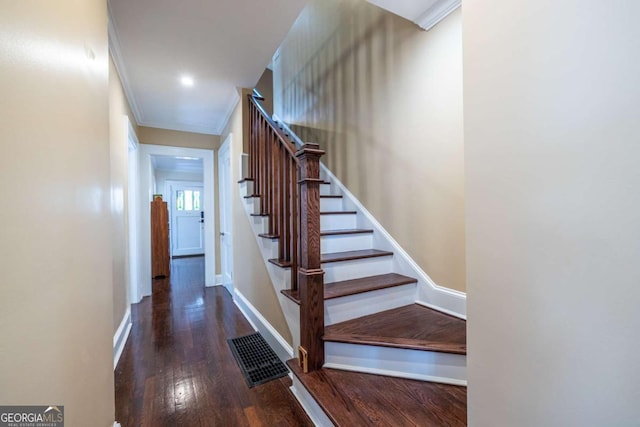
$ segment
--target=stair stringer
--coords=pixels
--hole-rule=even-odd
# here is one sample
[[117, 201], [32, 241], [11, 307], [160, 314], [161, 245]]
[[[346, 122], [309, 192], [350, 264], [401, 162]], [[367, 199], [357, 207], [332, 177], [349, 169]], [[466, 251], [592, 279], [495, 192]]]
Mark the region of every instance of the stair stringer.
[[[267, 217], [254, 216], [250, 215], [255, 212], [256, 201], [252, 198], [244, 198], [244, 196], [253, 193], [253, 183], [249, 181], [245, 181], [240, 184], [240, 197], [255, 239], [258, 247], [260, 251], [271, 282], [276, 292], [277, 298], [292, 336], [292, 346], [294, 353], [299, 346], [300, 335], [299, 306], [282, 294], [281, 291], [290, 288], [290, 277], [289, 270], [278, 267], [267, 261], [271, 258], [277, 258], [278, 248], [278, 241], [261, 237], [258, 235], [267, 232]], [[247, 154], [243, 154], [243, 159]]]
[[[442, 287], [435, 283], [427, 274], [409, 255], [389, 233], [346, 187], [321, 161], [321, 177], [330, 182], [333, 188], [338, 190], [343, 197], [343, 205], [345, 210], [356, 210], [358, 219], [357, 227], [374, 229], [373, 240], [374, 247], [383, 250], [394, 252], [393, 261], [393, 271], [408, 276], [418, 279], [417, 290], [417, 298], [415, 302], [444, 313], [466, 320], [466, 293]], [[303, 143], [287, 125], [274, 115], [273, 118], [300, 147]]]

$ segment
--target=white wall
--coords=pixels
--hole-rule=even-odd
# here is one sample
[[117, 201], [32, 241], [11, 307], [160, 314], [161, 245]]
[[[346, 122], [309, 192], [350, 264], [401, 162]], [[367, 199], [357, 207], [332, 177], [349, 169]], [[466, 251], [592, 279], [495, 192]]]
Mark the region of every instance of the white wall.
[[99, 0], [62, 0], [40, 1], [2, 1], [0, 8], [0, 162], [0, 193], [3, 199], [0, 219], [0, 404], [5, 405], [65, 405], [65, 426], [112, 426], [114, 419], [113, 336], [113, 299], [111, 233], [109, 119], [108, 103], [109, 75], [106, 2]]
[[161, 170], [154, 170], [155, 182], [155, 188], [156, 190], [155, 194], [162, 194], [164, 201], [170, 202], [169, 198], [170, 194], [166, 194], [166, 181], [173, 181], [203, 182], [203, 173], [192, 173]]
[[465, 0], [463, 8], [464, 48], [464, 73], [468, 320], [469, 426], [496, 427], [582, 426], [640, 426], [640, 371], [638, 367], [640, 316], [640, 108], [639, 1], [604, 2], [504, 0]]

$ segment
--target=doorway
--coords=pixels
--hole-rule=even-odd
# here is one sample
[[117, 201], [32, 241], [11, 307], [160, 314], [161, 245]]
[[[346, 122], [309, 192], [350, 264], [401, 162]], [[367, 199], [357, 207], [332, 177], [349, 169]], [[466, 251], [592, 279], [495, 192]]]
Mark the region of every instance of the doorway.
[[[139, 145], [139, 183], [140, 195], [138, 205], [141, 225], [139, 243], [140, 249], [139, 266], [141, 272], [139, 286], [139, 296], [150, 296], [152, 290], [151, 267], [151, 250], [150, 211], [149, 204], [155, 194], [162, 193], [164, 201], [169, 201], [168, 193], [164, 194], [166, 186], [157, 180], [153, 163], [166, 158], [172, 158], [185, 161], [189, 160], [201, 162], [202, 172], [202, 193], [200, 194], [203, 211], [202, 215], [203, 225], [203, 236], [214, 236], [215, 214], [214, 190], [215, 180], [214, 173], [213, 150], [187, 148], [144, 144]], [[216, 274], [215, 267], [215, 239], [203, 237], [205, 280], [204, 286], [214, 286]]]
[[232, 234], [233, 230], [232, 223], [232, 197], [231, 193], [232, 183], [231, 156], [232, 134], [229, 134], [220, 148], [218, 152], [219, 195], [220, 203], [220, 236], [221, 266], [222, 284], [233, 296], [233, 244]]

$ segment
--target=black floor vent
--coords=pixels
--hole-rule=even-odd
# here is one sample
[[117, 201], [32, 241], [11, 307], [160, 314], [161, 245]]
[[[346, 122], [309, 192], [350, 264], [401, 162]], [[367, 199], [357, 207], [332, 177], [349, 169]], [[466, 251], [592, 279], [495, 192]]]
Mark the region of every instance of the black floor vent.
[[288, 374], [288, 369], [279, 359], [260, 334], [256, 332], [252, 334], [240, 337], [234, 338], [228, 340], [229, 345], [235, 357], [250, 388], [284, 376]]

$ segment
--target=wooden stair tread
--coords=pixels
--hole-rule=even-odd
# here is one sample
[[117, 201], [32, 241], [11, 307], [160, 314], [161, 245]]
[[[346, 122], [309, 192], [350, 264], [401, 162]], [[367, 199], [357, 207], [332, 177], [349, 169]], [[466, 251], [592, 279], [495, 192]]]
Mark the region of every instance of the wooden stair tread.
[[[324, 299], [326, 300], [346, 296], [408, 284], [417, 283], [416, 279], [398, 274], [394, 273], [366, 277], [324, 284]], [[298, 304], [300, 304], [299, 294], [297, 290], [281, 290], [283, 294]]]
[[357, 211], [353, 210], [354, 211], [326, 211], [320, 212], [320, 215], [348, 215], [357, 214]]
[[335, 229], [333, 230], [327, 230], [321, 231], [321, 236], [343, 235], [356, 234], [364, 234], [373, 233], [373, 229]]
[[[347, 261], [361, 259], [380, 257], [388, 256], [392, 256], [393, 252], [377, 250], [375, 249], [364, 249], [366, 250], [361, 250], [341, 252], [329, 253], [321, 254], [321, 263], [327, 263]], [[280, 267], [286, 268], [291, 267], [291, 263], [288, 261], [281, 261], [277, 259], [268, 259], [269, 262]]]
[[310, 373], [302, 373], [296, 358], [287, 362], [290, 369], [337, 427], [368, 426], [450, 426], [454, 427], [466, 426], [467, 412], [466, 404], [467, 392], [465, 387], [368, 374], [324, 368]]
[[417, 304], [409, 305], [354, 319], [325, 327], [324, 341], [413, 349], [459, 354], [466, 354], [466, 321]]

